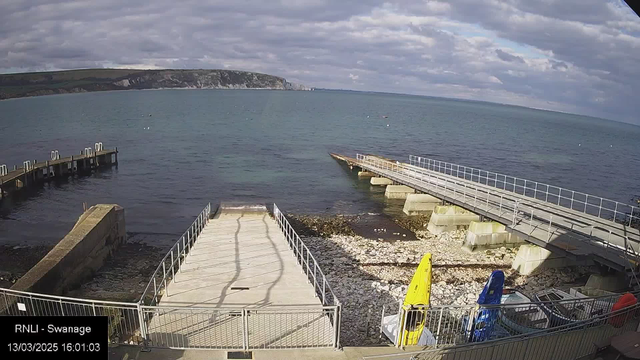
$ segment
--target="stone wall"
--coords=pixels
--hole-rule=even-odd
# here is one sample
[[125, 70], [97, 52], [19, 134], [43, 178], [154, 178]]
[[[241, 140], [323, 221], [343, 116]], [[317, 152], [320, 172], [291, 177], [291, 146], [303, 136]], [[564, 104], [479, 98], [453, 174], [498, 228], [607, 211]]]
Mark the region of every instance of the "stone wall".
[[38, 263], [32, 268], [12, 286], [12, 290], [37, 292], [41, 293], [61, 295], [90, 278], [104, 263], [112, 253], [122, 242], [126, 241], [126, 235], [124, 209], [116, 204], [100, 204], [91, 207], [83, 214], [70, 232]]

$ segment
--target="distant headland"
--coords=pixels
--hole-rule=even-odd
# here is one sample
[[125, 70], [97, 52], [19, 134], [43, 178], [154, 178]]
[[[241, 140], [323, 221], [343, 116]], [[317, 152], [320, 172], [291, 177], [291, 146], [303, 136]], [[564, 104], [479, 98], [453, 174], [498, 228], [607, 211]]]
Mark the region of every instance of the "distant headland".
[[258, 73], [233, 70], [177, 70], [173, 69], [155, 70], [120, 69], [83, 69], [64, 71], [0, 74], [0, 100], [14, 98], [56, 94], [119, 90], [144, 89], [181, 88], [206, 89], [265, 89], [288, 90], [312, 90], [310, 88], [300, 84], [291, 83], [282, 77]]

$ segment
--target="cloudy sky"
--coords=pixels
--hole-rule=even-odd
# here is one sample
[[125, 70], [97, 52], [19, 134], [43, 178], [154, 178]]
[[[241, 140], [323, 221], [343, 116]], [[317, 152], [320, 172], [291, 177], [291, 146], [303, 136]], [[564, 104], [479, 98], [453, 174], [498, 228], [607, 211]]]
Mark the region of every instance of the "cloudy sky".
[[640, 102], [635, 98], [640, 91], [640, 18], [621, 0], [462, 0], [440, 1], [401, 0], [395, 1], [361, 0], [166, 0], [142, 1], [120, 0], [48, 1], [30, 0], [0, 0], [0, 73], [13, 72], [101, 67], [172, 68], [223, 68], [255, 71], [284, 76], [290, 81], [318, 87], [407, 93], [482, 100], [591, 115], [640, 124]]

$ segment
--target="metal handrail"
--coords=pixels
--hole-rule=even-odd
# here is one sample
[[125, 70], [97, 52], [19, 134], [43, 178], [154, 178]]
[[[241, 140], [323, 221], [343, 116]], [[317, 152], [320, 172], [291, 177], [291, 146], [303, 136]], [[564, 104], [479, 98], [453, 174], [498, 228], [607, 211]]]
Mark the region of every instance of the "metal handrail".
[[[290, 224], [286, 217], [274, 202], [273, 207], [273, 214], [276, 221], [283, 233], [296, 260], [301, 267], [303, 272], [307, 276], [307, 280], [314, 286], [314, 292], [321, 300], [323, 306], [334, 306], [335, 308], [333, 315], [330, 319], [334, 331], [333, 344], [334, 348], [340, 348], [341, 303], [336, 296], [315, 258], [296, 232]], [[319, 278], [322, 281], [320, 286]]]
[[[624, 215], [623, 223], [630, 227], [632, 220], [640, 221], [640, 212], [638, 207], [617, 201], [540, 182], [516, 177], [428, 158], [409, 155], [409, 164], [418, 166], [442, 173], [482, 184], [547, 202], [607, 220], [614, 221], [618, 219], [619, 215]], [[590, 213], [589, 209], [594, 209]]]
[[[499, 192], [493, 192], [491, 187], [476, 186], [463, 180], [458, 181], [453, 178], [444, 177], [437, 172], [398, 162], [393, 162], [373, 156], [357, 154], [357, 161], [366, 166], [376, 168], [380, 171], [391, 173], [384, 176], [401, 178], [426, 184], [431, 188], [435, 187], [452, 198], [468, 204], [473, 203], [473, 207], [477, 209], [496, 210], [502, 219], [511, 218], [511, 228], [524, 224], [528, 224], [529, 237], [538, 229], [546, 230], [546, 239], [539, 239], [549, 243], [554, 235], [563, 234], [580, 241], [588, 240], [606, 248], [604, 249], [615, 248], [628, 254], [635, 258], [639, 255], [634, 251], [629, 251], [628, 246], [614, 244], [610, 242], [612, 237], [617, 238], [620, 243], [628, 244], [630, 238], [609, 232], [607, 240], [594, 236], [592, 227], [590, 233], [584, 233], [575, 228], [568, 229], [553, 222], [553, 215]], [[503, 221], [506, 226], [509, 221]], [[580, 237], [568, 234], [574, 233]]]
[[[47, 300], [72, 302], [88, 304], [101, 304], [119, 306], [130, 306], [136, 308], [138, 304], [134, 303], [120, 302], [110, 301], [96, 300], [77, 298], [61, 296], [36, 293], [32, 292], [18, 291], [4, 288], [0, 288], [0, 293], [6, 296], [8, 294], [28, 298], [42, 298]], [[2, 304], [0, 301], [0, 307]]]
[[[291, 225], [286, 217], [274, 203], [273, 205], [273, 213], [276, 220], [293, 252], [296, 259], [303, 269], [303, 271], [311, 283], [312, 280], [317, 297], [318, 295], [321, 299], [324, 306], [340, 305], [340, 302], [334, 293], [331, 287], [314, 256], [311, 253], [306, 245], [300, 238]], [[318, 276], [320, 276], [321, 284], [318, 280]], [[328, 300], [326, 294], [330, 294]]]
[[[175, 273], [181, 271], [181, 264], [185, 261], [187, 256], [202, 230], [209, 221], [211, 210], [211, 205], [209, 202], [206, 207], [199, 214], [191, 225], [176, 242], [162, 259], [150, 279], [138, 302], [142, 305], [154, 305], [158, 303], [158, 296], [161, 290], [167, 291], [167, 282], [175, 277]], [[153, 295], [150, 304], [145, 304], [145, 300], [150, 293], [153, 284]], [[158, 284], [156, 278], [163, 274]], [[170, 265], [165, 264], [168, 260]]]

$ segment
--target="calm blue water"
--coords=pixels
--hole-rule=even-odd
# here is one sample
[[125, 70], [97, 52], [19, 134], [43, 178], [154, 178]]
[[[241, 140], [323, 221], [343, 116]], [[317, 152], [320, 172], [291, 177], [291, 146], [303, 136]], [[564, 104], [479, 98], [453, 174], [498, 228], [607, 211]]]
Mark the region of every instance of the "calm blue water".
[[49, 184], [25, 197], [2, 204], [0, 224], [0, 243], [53, 244], [71, 228], [82, 210], [82, 203], [117, 203], [125, 207], [128, 232], [180, 234], [205, 204], [229, 200], [257, 202], [275, 201], [285, 211], [311, 213], [359, 213], [378, 210], [380, 205], [347, 171], [329, 156], [329, 152], [347, 153], [368, 152], [404, 159], [410, 154], [421, 155], [546, 182], [627, 202], [640, 192], [640, 127], [579, 116], [483, 103], [398, 95], [319, 91], [301, 92], [234, 90], [164, 90], [93, 93], [28, 98], [0, 102], [0, 162], [11, 167], [27, 159], [46, 160], [50, 151], [57, 148], [63, 157], [76, 153], [100, 140], [109, 148], [117, 146], [120, 151], [118, 167], [87, 177]]

